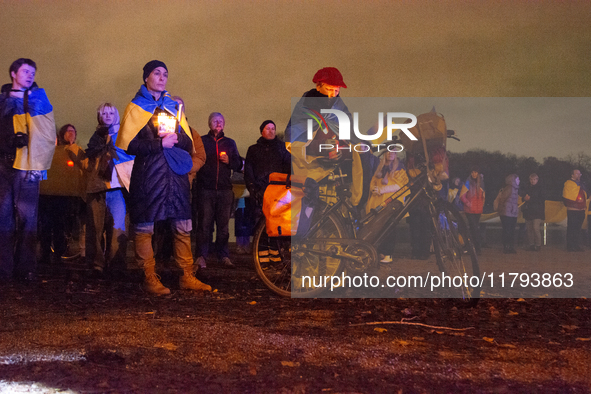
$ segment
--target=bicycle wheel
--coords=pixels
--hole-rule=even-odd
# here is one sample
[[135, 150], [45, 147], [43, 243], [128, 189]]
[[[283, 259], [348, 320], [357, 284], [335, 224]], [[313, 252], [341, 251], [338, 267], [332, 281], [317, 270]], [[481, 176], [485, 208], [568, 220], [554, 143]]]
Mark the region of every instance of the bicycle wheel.
[[[337, 220], [333, 215], [329, 215], [319, 228], [303, 240], [295, 241], [292, 246], [292, 237], [269, 237], [266, 232], [265, 220], [261, 221], [257, 227], [253, 241], [253, 254], [255, 269], [261, 279], [269, 289], [281, 296], [312, 297], [316, 296], [327, 288], [319, 283], [324, 276], [337, 275], [341, 268], [341, 259], [327, 255], [342, 236], [342, 231]], [[316, 243], [314, 239], [323, 239]]]
[[[433, 217], [434, 232], [433, 243], [438, 267], [441, 273], [451, 278], [450, 282], [452, 286], [446, 285], [451, 291], [450, 296], [456, 298], [460, 297], [471, 306], [476, 304], [480, 295], [480, 274], [478, 260], [470, 236], [468, 228], [462, 216], [452, 204], [441, 200], [435, 205], [435, 213]], [[461, 284], [458, 279], [454, 280], [457, 276], [461, 278]]]
[[253, 239], [253, 256], [254, 266], [257, 274], [268, 288], [277, 294], [281, 296], [287, 297], [291, 296], [291, 237], [269, 237], [266, 230], [265, 219], [263, 218], [256, 227]]

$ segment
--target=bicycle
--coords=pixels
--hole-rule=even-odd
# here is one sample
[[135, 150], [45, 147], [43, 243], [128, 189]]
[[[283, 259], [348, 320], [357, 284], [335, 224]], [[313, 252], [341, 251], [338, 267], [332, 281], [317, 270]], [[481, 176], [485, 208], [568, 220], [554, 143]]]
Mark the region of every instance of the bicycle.
[[[315, 217], [308, 231], [301, 237], [271, 237], [267, 235], [264, 218], [259, 223], [255, 231], [253, 242], [253, 254], [255, 269], [258, 275], [269, 289], [281, 296], [315, 297], [327, 288], [304, 282], [304, 276], [311, 278], [338, 275], [342, 272], [360, 274], [379, 263], [376, 248], [384, 238], [405, 216], [417, 204], [427, 205], [429, 211], [433, 246], [439, 271], [449, 275], [471, 278], [480, 274], [477, 257], [464, 219], [452, 204], [437, 197], [437, 181], [429, 164], [427, 148], [423, 143], [426, 161], [421, 165], [421, 174], [392, 195], [368, 214], [360, 217], [348, 199], [351, 195], [340, 164], [335, 168], [325, 182], [334, 184], [337, 195], [336, 203], [325, 204], [315, 213]], [[472, 286], [471, 281], [464, 280], [455, 294], [473, 306], [477, 302], [480, 292], [478, 286]], [[411, 193], [402, 204], [397, 197], [404, 195], [407, 191]], [[451, 129], [446, 137], [457, 139]]]

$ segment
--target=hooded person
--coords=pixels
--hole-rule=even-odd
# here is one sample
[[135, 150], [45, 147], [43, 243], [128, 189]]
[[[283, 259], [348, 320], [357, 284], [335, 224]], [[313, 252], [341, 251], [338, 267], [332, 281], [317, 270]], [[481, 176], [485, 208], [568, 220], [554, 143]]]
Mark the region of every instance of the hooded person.
[[503, 252], [507, 254], [515, 254], [514, 243], [515, 228], [519, 211], [518, 205], [519, 195], [519, 190], [520, 178], [515, 174], [510, 174], [505, 179], [505, 186], [500, 191], [494, 203], [496, 210], [500, 217], [503, 231]]
[[190, 188], [188, 174], [193, 165], [191, 154], [193, 150], [192, 135], [181, 106], [177, 104], [166, 90], [168, 75], [168, 68], [162, 61], [152, 60], [145, 65], [143, 71], [143, 84], [125, 111], [116, 143], [117, 146], [135, 157], [130, 183], [129, 208], [131, 222], [135, 228], [135, 255], [137, 263], [145, 272], [145, 287], [148, 292], [156, 295], [169, 294], [170, 290], [161, 283], [155, 272], [155, 262], [152, 240], [155, 222], [168, 219], [172, 221], [174, 237], [174, 258], [183, 271], [179, 284], [181, 289], [212, 291], [211, 287], [202, 283], [193, 276], [193, 261], [191, 249], [190, 234], [192, 228], [190, 200]]

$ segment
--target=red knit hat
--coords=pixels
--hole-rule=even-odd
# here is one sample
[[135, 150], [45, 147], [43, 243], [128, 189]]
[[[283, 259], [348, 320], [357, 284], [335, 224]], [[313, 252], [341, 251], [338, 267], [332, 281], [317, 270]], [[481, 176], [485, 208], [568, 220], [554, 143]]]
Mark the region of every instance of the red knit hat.
[[329, 85], [340, 87], [347, 88], [346, 84], [344, 83], [342, 75], [338, 69], [333, 67], [326, 67], [317, 71], [313, 78], [313, 83], [325, 83]]

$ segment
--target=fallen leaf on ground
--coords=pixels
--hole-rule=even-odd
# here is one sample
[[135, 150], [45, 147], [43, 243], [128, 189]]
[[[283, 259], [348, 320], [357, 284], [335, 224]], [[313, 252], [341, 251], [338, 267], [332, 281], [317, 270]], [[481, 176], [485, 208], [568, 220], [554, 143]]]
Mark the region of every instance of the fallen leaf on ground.
[[247, 303], [250, 305], [255, 305], [256, 303], [256, 301], [252, 301], [252, 302]]
[[215, 289], [214, 288], [213, 293], [217, 293], [218, 291], [218, 289]]
[[154, 345], [155, 348], [161, 348], [172, 351], [176, 350], [179, 347], [171, 343], [165, 343], [159, 342]]
[[562, 327], [566, 330], [575, 330], [579, 328], [578, 326], [574, 325], [561, 325], [561, 327]]
[[502, 344], [500, 345], [499, 346], [499, 347], [510, 348], [516, 348], [516, 346], [511, 344]]
[[514, 316], [519, 314], [518, 312], [510, 311], [509, 310], [508, 316]]
[[491, 343], [494, 342], [494, 338], [484, 337], [483, 336], [483, 340], [484, 340]]
[[383, 328], [376, 327], [375, 329], [374, 327], [374, 331], [376, 331], [382, 333], [387, 331], [387, 329]]
[[591, 341], [591, 338], [576, 338], [576, 340], [581, 341]]
[[521, 298], [520, 298], [515, 301], [519, 302], [525, 302], [525, 299]]
[[410, 345], [410, 342], [402, 340], [395, 340], [397, 341], [392, 341], [392, 343], [402, 346], [406, 346]]
[[285, 361], [281, 361], [281, 365], [283, 366], [294, 367], [299, 367], [300, 365], [300, 363], [298, 362]]

